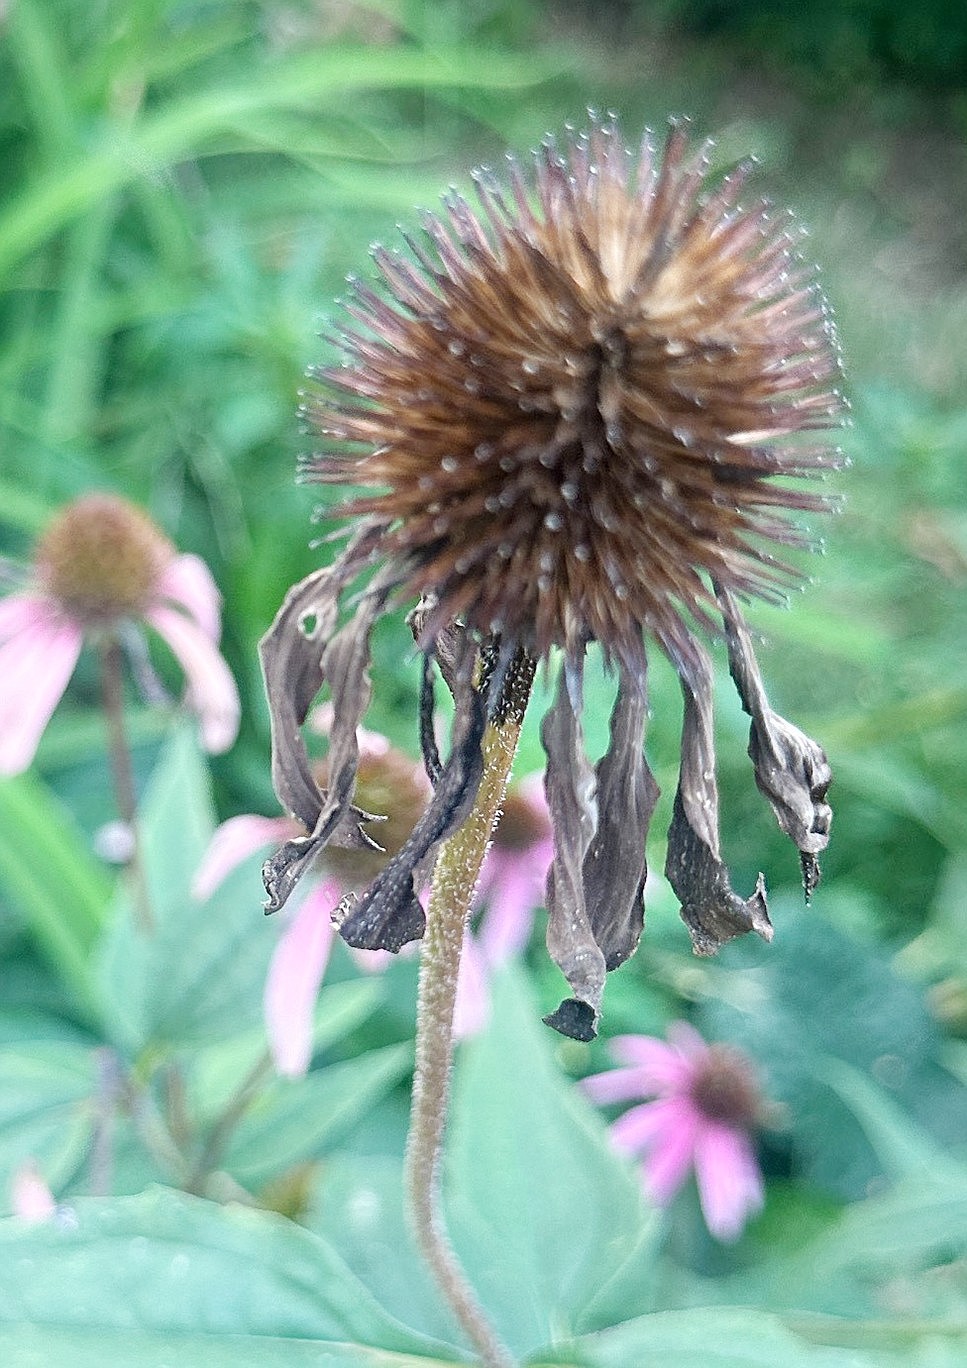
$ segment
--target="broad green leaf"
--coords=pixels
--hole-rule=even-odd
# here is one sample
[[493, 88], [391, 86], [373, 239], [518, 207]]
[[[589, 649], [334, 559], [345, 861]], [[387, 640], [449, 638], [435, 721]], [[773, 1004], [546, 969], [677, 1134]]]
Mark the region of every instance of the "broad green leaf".
[[0, 879], [12, 904], [21, 912], [40, 948], [74, 994], [82, 1010], [92, 1017], [96, 1014], [97, 995], [89, 958], [95, 940], [105, 924], [111, 884], [91, 854], [70, 815], [43, 784], [28, 773], [12, 779], [0, 779]]
[[829, 1059], [821, 1067], [826, 1080], [848, 1106], [863, 1128], [886, 1174], [893, 1179], [914, 1178], [928, 1171], [935, 1180], [946, 1178], [956, 1185], [962, 1183], [967, 1190], [967, 1166], [954, 1161], [879, 1088], [864, 1074], [839, 1060]]
[[629, 1368], [637, 1364], [645, 1368], [875, 1368], [884, 1360], [851, 1350], [812, 1346], [789, 1330], [777, 1317], [739, 1308], [691, 1308], [685, 1311], [664, 1312], [642, 1317], [579, 1341], [581, 1356], [579, 1361], [588, 1368]]
[[182, 728], [165, 747], [142, 802], [141, 815], [144, 858], [155, 925], [149, 933], [137, 925], [126, 898], [105, 940], [101, 961], [105, 1006], [110, 1032], [121, 1048], [135, 1053], [149, 1045], [161, 1051], [184, 1043], [211, 1039], [256, 1025], [260, 1017], [261, 988], [277, 932], [261, 915], [257, 862], [248, 861], [233, 872], [203, 906], [191, 897], [190, 883], [214, 828], [206, 770], [191, 731]]
[[412, 1050], [404, 1044], [371, 1051], [356, 1058], [315, 1070], [300, 1080], [276, 1079], [265, 1089], [234, 1131], [223, 1166], [247, 1186], [258, 1186], [291, 1166], [321, 1155], [352, 1127], [359, 1118], [405, 1076], [412, 1064]]
[[367, 1345], [415, 1356], [433, 1350], [433, 1343], [399, 1325], [379, 1305], [322, 1238], [272, 1213], [236, 1206], [224, 1207], [161, 1188], [136, 1197], [107, 1200], [81, 1199], [61, 1219], [29, 1227], [14, 1219], [0, 1223], [0, 1324], [83, 1328], [93, 1332], [149, 1332], [303, 1339], [338, 1346]]
[[125, 1368], [172, 1368], [176, 1364], [189, 1368], [450, 1368], [457, 1360], [358, 1346], [342, 1346], [292, 1337], [159, 1333], [25, 1325], [6, 1328], [0, 1326], [0, 1360], [6, 1368], [49, 1368], [55, 1364], [69, 1364], [71, 1368], [102, 1368], [109, 1364]]
[[47, 1182], [56, 1189], [73, 1175], [89, 1149], [93, 1120], [93, 1101], [97, 1074], [94, 1050], [69, 1039], [5, 1043], [0, 1050], [0, 1208], [7, 1209], [11, 1178], [28, 1160], [36, 1163]]
[[[191, 1114], [201, 1121], [217, 1115], [228, 1105], [240, 1082], [266, 1059], [268, 1047], [264, 1023], [248, 1031], [192, 1049], [190, 1057], [190, 1075], [187, 1080]], [[313, 1043], [316, 1052], [326, 1049], [341, 1039], [369, 1017], [383, 997], [382, 979], [367, 977], [324, 986], [319, 993], [314, 1020]]]
[[446, 1186], [451, 1235], [481, 1299], [508, 1345], [519, 1354], [565, 1340], [588, 1324], [588, 1310], [598, 1294], [630, 1258], [638, 1254], [645, 1216], [640, 1185], [630, 1166], [611, 1151], [604, 1126], [555, 1064], [552, 1051], [555, 1038], [545, 1026], [518, 973], [507, 969], [493, 983], [490, 1024], [484, 1034], [463, 1044], [457, 1061], [452, 1132]]
[[455, 1344], [465, 1342], [450, 1310], [445, 1305], [426, 1264], [415, 1244], [404, 1207], [404, 1183], [401, 1159], [389, 1156], [345, 1152], [335, 1154], [320, 1172], [315, 1195], [307, 1219], [328, 1240], [380, 1303], [403, 1323]]

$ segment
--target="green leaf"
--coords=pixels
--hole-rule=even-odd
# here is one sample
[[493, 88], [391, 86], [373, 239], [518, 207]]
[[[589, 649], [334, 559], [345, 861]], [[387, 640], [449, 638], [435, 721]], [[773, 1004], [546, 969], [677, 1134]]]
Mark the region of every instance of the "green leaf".
[[172, 1368], [173, 1363], [192, 1368], [432, 1368], [436, 1365], [452, 1365], [455, 1360], [391, 1352], [360, 1346], [340, 1346], [290, 1337], [159, 1333], [112, 1331], [24, 1325], [0, 1329], [0, 1360], [6, 1368], [51, 1368], [51, 1364], [70, 1364], [72, 1368], [103, 1368], [107, 1364], [121, 1365], [125, 1368]]
[[476, 1290], [505, 1341], [519, 1355], [564, 1339], [594, 1323], [588, 1312], [597, 1295], [631, 1258], [639, 1258], [643, 1229], [647, 1229], [640, 1185], [630, 1166], [611, 1151], [604, 1125], [554, 1063], [554, 1035], [544, 1026], [519, 974], [507, 969], [493, 983], [490, 1025], [484, 1034], [463, 1044], [457, 1064], [452, 1131], [446, 1192], [451, 1235]]
[[324, 1233], [360, 1280], [389, 1312], [408, 1325], [457, 1345], [464, 1339], [449, 1308], [445, 1305], [434, 1280], [416, 1246], [404, 1208], [404, 1182], [401, 1160], [395, 1156], [338, 1153], [322, 1168], [308, 1218], [312, 1227]]
[[141, 805], [142, 846], [155, 928], [149, 933], [137, 925], [126, 897], [102, 947], [101, 968], [109, 1031], [120, 1047], [134, 1054], [149, 1045], [160, 1051], [180, 1044], [214, 1039], [256, 1025], [260, 1019], [261, 987], [277, 934], [261, 914], [257, 862], [248, 861], [233, 872], [204, 906], [195, 901], [190, 892], [192, 878], [214, 828], [207, 772], [191, 731], [180, 729], [163, 751]]
[[628, 1368], [632, 1365], [645, 1365], [649, 1368], [872, 1368], [883, 1360], [850, 1350], [813, 1346], [788, 1330], [777, 1317], [739, 1308], [691, 1308], [684, 1311], [665, 1312], [642, 1317], [580, 1341], [581, 1363], [590, 1368]]
[[96, 1084], [96, 1062], [93, 1050], [67, 1038], [58, 1040], [20, 1041], [0, 1048], [0, 1203], [6, 1203], [13, 1175], [27, 1161], [35, 1161], [48, 1184], [58, 1188], [72, 1176], [88, 1151], [92, 1127], [92, 1100]]
[[[249, 1075], [266, 1056], [268, 1048], [264, 1022], [250, 1030], [212, 1044], [190, 1049], [188, 1088], [190, 1114], [202, 1121], [219, 1115], [230, 1102], [240, 1080]], [[367, 977], [323, 986], [317, 1000], [313, 1033], [314, 1053], [329, 1048], [368, 1018], [383, 998], [384, 986], [381, 978]]]
[[0, 880], [13, 904], [20, 910], [37, 942], [66, 985], [74, 992], [82, 1009], [92, 1018], [97, 1012], [97, 992], [90, 962], [91, 950], [106, 921], [111, 884], [88, 849], [69, 812], [60, 805], [50, 790], [32, 775], [25, 774], [12, 779], [0, 779]]
[[222, 1165], [247, 1186], [256, 1187], [295, 1164], [322, 1154], [341, 1137], [391, 1088], [405, 1076], [412, 1064], [412, 1049], [404, 1044], [371, 1051], [356, 1058], [313, 1071], [302, 1080], [275, 1079], [264, 1091], [236, 1129]]
[[109, 1200], [81, 1199], [62, 1220], [30, 1226], [18, 1221], [0, 1222], [0, 1322], [102, 1333], [110, 1331], [136, 1336], [146, 1333], [240, 1338], [255, 1337], [252, 1349], [261, 1348], [260, 1338], [313, 1341], [321, 1363], [323, 1346], [330, 1344], [337, 1350], [360, 1344], [417, 1356], [433, 1351], [435, 1345], [390, 1318], [321, 1237], [271, 1213], [242, 1207], [223, 1207], [160, 1188], [135, 1197]]

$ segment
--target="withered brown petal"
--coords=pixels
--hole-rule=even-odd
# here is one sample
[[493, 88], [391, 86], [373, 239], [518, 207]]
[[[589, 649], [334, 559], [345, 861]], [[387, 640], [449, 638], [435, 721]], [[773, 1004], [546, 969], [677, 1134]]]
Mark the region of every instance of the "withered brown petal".
[[730, 670], [743, 706], [752, 719], [748, 751], [754, 765], [757, 785], [769, 802], [782, 831], [793, 840], [800, 852], [807, 901], [820, 879], [818, 855], [828, 844], [832, 814], [825, 797], [833, 775], [823, 748], [769, 706], [747, 625], [731, 593], [717, 586], [717, 594], [723, 613]]
[[[336, 633], [339, 591], [359, 570], [369, 542], [359, 536], [334, 566], [311, 574], [288, 593], [271, 628], [259, 643], [270, 713], [273, 783], [281, 804], [309, 829], [307, 835], [289, 840], [262, 866], [269, 914], [280, 909], [320, 848], [329, 843], [358, 848], [379, 848], [363, 828], [363, 823], [379, 819], [350, 804], [357, 757], [355, 731], [368, 700], [367, 674], [369, 632], [386, 594], [377, 592], [366, 595], [355, 617]], [[327, 792], [317, 787], [300, 728], [316, 695], [327, 679], [332, 689], [335, 718], [332, 734], [334, 751], [334, 786]]]
[[484, 770], [481, 744], [486, 724], [487, 696], [474, 687], [473, 671], [477, 646], [468, 636], [463, 638], [454, 678], [456, 708], [453, 725], [451, 751], [441, 770], [430, 802], [401, 849], [363, 893], [342, 905], [337, 916], [339, 933], [348, 944], [358, 948], [388, 950], [395, 953], [407, 942], [421, 938], [425, 929], [425, 914], [417, 896], [416, 876], [426, 856], [442, 840], [452, 834], [470, 812]]
[[565, 1034], [574, 1034], [577, 1027], [579, 1040], [593, 1038], [606, 974], [605, 957], [597, 943], [586, 903], [583, 871], [585, 859], [594, 838], [596, 823], [595, 798], [595, 776], [586, 755], [580, 717], [582, 706], [582, 662], [566, 661], [560, 672], [556, 700], [543, 719], [541, 735], [546, 754], [545, 789], [553, 829], [554, 853], [547, 881], [548, 950], [570, 984], [577, 1002], [565, 1003], [545, 1021]]
[[609, 748], [596, 767], [597, 827], [584, 859], [583, 874], [585, 898], [595, 939], [603, 954], [608, 972], [622, 964], [636, 949], [643, 927], [647, 834], [659, 791], [642, 749], [647, 710], [644, 652], [637, 675], [621, 670], [617, 698], [611, 715]]
[[769, 942], [774, 932], [768, 914], [764, 880], [760, 872], [752, 897], [744, 901], [731, 887], [728, 871], [719, 856], [718, 803], [713, 735], [712, 669], [706, 652], [698, 651], [690, 673], [681, 677], [684, 700], [684, 711], [680, 777], [669, 836], [665, 872], [681, 904], [681, 916], [688, 927], [696, 954], [711, 955], [733, 937], [753, 931]]

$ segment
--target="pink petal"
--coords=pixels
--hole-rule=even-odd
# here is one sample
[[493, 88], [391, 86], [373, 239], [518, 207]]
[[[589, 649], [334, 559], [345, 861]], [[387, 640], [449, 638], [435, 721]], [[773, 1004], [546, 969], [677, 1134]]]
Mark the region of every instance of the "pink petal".
[[174, 609], [156, 604], [145, 613], [145, 618], [167, 642], [184, 669], [187, 682], [187, 700], [200, 719], [203, 744], [208, 751], [217, 754], [228, 750], [237, 735], [240, 716], [240, 701], [233, 677], [210, 637], [191, 619]]
[[528, 865], [526, 853], [508, 858], [507, 852], [492, 848], [487, 857], [481, 876], [479, 896], [487, 902], [477, 932], [481, 948], [489, 964], [495, 967], [506, 962], [521, 952], [529, 940], [535, 909], [543, 904], [545, 879], [549, 860], [541, 866], [540, 858]]
[[709, 1047], [707, 1043], [695, 1028], [685, 1021], [680, 1020], [670, 1024], [667, 1031], [667, 1035], [669, 1042], [682, 1058], [693, 1063], [703, 1059], [707, 1055]]
[[733, 1128], [707, 1121], [699, 1127], [695, 1140], [695, 1167], [702, 1209], [710, 1232], [720, 1240], [733, 1241], [739, 1237], [749, 1215], [761, 1209], [764, 1199], [763, 1179], [748, 1135]]
[[647, 1096], [657, 1092], [664, 1093], [682, 1092], [686, 1089], [693, 1073], [693, 1067], [674, 1046], [654, 1037], [643, 1035], [626, 1035], [615, 1037], [610, 1043], [610, 1050], [614, 1057], [622, 1063], [632, 1067], [624, 1072], [634, 1072], [638, 1078], [638, 1096]]
[[587, 1096], [598, 1105], [607, 1105], [617, 1102], [635, 1100], [649, 1095], [654, 1091], [647, 1087], [642, 1088], [641, 1071], [637, 1068], [617, 1068], [586, 1077], [581, 1081], [580, 1086]]
[[299, 1077], [307, 1073], [311, 1061], [315, 1002], [328, 961], [335, 933], [330, 914], [340, 898], [340, 887], [332, 880], [326, 880], [311, 891], [280, 938], [269, 967], [264, 994], [264, 1011], [270, 1050], [277, 1071], [284, 1076]]
[[0, 642], [7, 640], [27, 628], [42, 622], [54, 623], [55, 619], [48, 600], [36, 594], [24, 593], [15, 593], [0, 600]]
[[265, 847], [283, 842], [302, 830], [294, 821], [285, 817], [268, 817], [255, 814], [243, 814], [229, 819], [217, 828], [194, 874], [191, 889], [193, 898], [200, 902], [205, 902], [230, 873], [247, 858]]
[[59, 622], [38, 607], [36, 614], [0, 646], [0, 680], [3, 686], [0, 701], [0, 774], [11, 775], [19, 773], [30, 766], [44, 730], [74, 671], [82, 646], [83, 634], [79, 627], [69, 622]]
[[456, 1039], [463, 1039], [480, 1032], [488, 1022], [490, 1006], [487, 965], [480, 948], [473, 937], [465, 933], [458, 978], [454, 1011], [453, 1029]]
[[29, 1223], [39, 1223], [50, 1219], [56, 1214], [57, 1206], [54, 1197], [36, 1165], [33, 1161], [27, 1161], [14, 1172], [11, 1182], [10, 1196], [13, 1215]]
[[697, 1117], [693, 1107], [684, 1099], [666, 1098], [633, 1109], [624, 1115], [611, 1128], [610, 1133], [613, 1144], [624, 1153], [647, 1152], [642, 1172], [646, 1188], [653, 1201], [661, 1205], [667, 1204], [683, 1182], [692, 1163]]
[[[362, 972], [369, 973], [384, 972], [397, 956], [392, 952], [382, 949], [371, 950], [360, 948], [348, 947], [350, 955], [356, 965]], [[410, 946], [405, 946], [400, 954], [408, 950]]]
[[221, 594], [207, 564], [197, 555], [183, 554], [174, 558], [166, 567], [158, 579], [155, 592], [160, 599], [173, 602], [186, 610], [209, 639], [217, 645], [221, 632]]

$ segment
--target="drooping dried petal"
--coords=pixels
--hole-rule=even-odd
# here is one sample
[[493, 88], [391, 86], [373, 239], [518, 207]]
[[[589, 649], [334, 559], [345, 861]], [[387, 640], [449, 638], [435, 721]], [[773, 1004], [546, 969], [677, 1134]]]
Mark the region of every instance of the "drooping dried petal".
[[713, 734], [712, 670], [707, 654], [701, 651], [691, 676], [681, 675], [684, 703], [680, 777], [669, 835], [665, 873], [681, 903], [681, 915], [689, 930], [695, 951], [701, 955], [712, 955], [730, 939], [753, 930], [768, 942], [774, 935], [767, 909], [764, 878], [760, 872], [754, 892], [746, 901], [734, 892], [719, 852], [718, 803]]
[[747, 626], [732, 594], [717, 586], [726, 634], [730, 671], [745, 710], [752, 718], [748, 753], [754, 762], [756, 783], [769, 802], [781, 829], [793, 840], [800, 852], [804, 889], [808, 900], [820, 879], [818, 855], [828, 844], [832, 813], [825, 799], [832, 775], [824, 750], [814, 741], [774, 711], [769, 705]]
[[[273, 913], [281, 907], [319, 850], [329, 842], [357, 848], [379, 848], [361, 825], [375, 818], [349, 804], [355, 772], [355, 729], [364, 713], [369, 691], [362, 686], [368, 659], [368, 633], [385, 597], [373, 591], [365, 597], [358, 613], [337, 635], [338, 596], [345, 583], [358, 572], [368, 548], [367, 538], [354, 542], [333, 567], [313, 573], [289, 591], [271, 627], [260, 642], [260, 655], [270, 708], [273, 785], [284, 808], [307, 828], [307, 836], [289, 839], [264, 866], [263, 875], [268, 896], [266, 910]], [[331, 798], [316, 785], [300, 729], [318, 692], [328, 680], [333, 691], [334, 711], [333, 745], [337, 758], [337, 780]]]
[[554, 836], [554, 855], [547, 882], [548, 950], [570, 984], [575, 998], [565, 1001], [545, 1022], [573, 1039], [589, 1040], [594, 1036], [606, 972], [605, 958], [595, 939], [586, 904], [583, 873], [585, 856], [593, 840], [597, 821], [594, 774], [586, 755], [580, 717], [583, 698], [581, 664], [567, 662], [560, 672], [556, 700], [542, 721], [541, 736], [547, 756], [545, 788]]
[[546, 786], [555, 838], [555, 856], [548, 879], [548, 948], [573, 988], [575, 995], [544, 1020], [563, 1034], [587, 1041], [594, 1036], [605, 972], [615, 969], [633, 953], [640, 937], [644, 916], [643, 893], [647, 870], [645, 849], [649, 824], [659, 792], [642, 750], [647, 707], [644, 657], [635, 676], [623, 669], [611, 719], [609, 748], [592, 772], [586, 757], [580, 723], [580, 692], [562, 676], [557, 699], [541, 733], [548, 756]]
[[593, 932], [609, 972], [624, 962], [635, 950], [642, 931], [644, 915], [643, 894], [647, 875], [646, 840], [659, 789], [644, 756], [643, 739], [648, 708], [644, 668], [634, 677], [622, 669], [611, 719], [609, 748], [596, 767], [597, 828], [584, 860], [583, 879]]
[[473, 674], [477, 653], [476, 643], [464, 633], [453, 679], [456, 706], [450, 754], [441, 768], [432, 799], [401, 849], [361, 895], [347, 897], [338, 912], [340, 934], [347, 943], [358, 948], [398, 951], [404, 943], [423, 937], [426, 916], [417, 895], [417, 874], [428, 854], [460, 825], [469, 812], [478, 789], [483, 768], [481, 745], [487, 718], [487, 695], [476, 687]]

